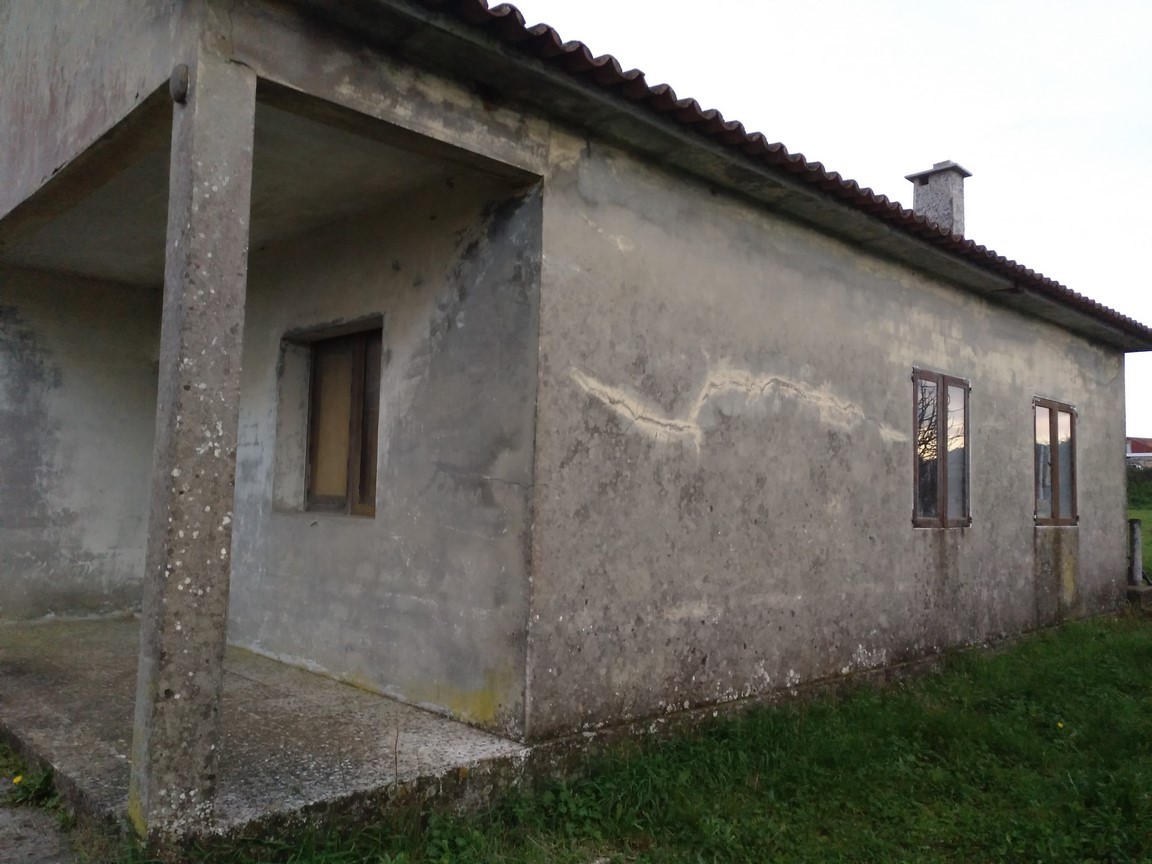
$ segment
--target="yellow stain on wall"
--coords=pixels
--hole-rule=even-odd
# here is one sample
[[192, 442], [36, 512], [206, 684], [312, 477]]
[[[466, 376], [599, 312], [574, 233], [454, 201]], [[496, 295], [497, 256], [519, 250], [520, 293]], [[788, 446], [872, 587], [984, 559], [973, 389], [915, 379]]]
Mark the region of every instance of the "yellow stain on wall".
[[488, 670], [485, 674], [483, 687], [475, 689], [458, 689], [443, 684], [415, 685], [408, 689], [408, 695], [412, 700], [441, 707], [454, 717], [468, 723], [490, 727], [496, 725], [503, 700], [513, 681], [513, 675], [507, 670]]
[[1062, 555], [1060, 559], [1061, 571], [1061, 599], [1065, 607], [1071, 607], [1076, 601], [1076, 566], [1075, 555]]
[[[513, 669], [505, 667], [485, 671], [483, 686], [475, 689], [454, 688], [441, 682], [395, 682], [393, 686], [385, 688], [377, 681], [362, 673], [335, 673], [314, 668], [307, 670], [316, 674], [376, 695], [384, 695], [433, 710], [438, 710], [456, 719], [482, 727], [493, 728], [499, 727], [508, 719], [506, 709], [502, 717], [502, 709], [516, 701], [516, 685], [520, 678]], [[229, 646], [229, 652], [239, 651], [259, 657], [271, 657], [241, 646]], [[275, 659], [301, 668], [299, 663], [279, 657]]]
[[141, 802], [139, 798], [138, 790], [134, 786], [129, 789], [129, 797], [127, 809], [127, 816], [130, 823], [136, 832], [137, 836], [142, 839], [147, 837], [147, 821], [144, 815]]

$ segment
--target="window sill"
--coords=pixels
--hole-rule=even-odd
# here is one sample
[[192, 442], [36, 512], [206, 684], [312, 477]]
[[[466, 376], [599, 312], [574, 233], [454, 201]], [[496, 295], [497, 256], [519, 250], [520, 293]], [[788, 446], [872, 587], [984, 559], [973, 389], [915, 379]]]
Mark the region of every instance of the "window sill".
[[321, 510], [308, 510], [295, 507], [277, 505], [272, 508], [272, 514], [279, 517], [318, 520], [335, 522], [348, 520], [371, 521], [375, 519], [375, 514], [366, 514], [348, 513], [343, 511]]

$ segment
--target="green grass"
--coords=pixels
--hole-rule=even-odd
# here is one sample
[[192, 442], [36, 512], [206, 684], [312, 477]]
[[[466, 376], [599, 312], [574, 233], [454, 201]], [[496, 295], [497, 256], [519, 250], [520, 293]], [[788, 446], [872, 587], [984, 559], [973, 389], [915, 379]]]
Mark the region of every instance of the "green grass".
[[1152, 509], [1152, 468], [1144, 468], [1128, 467], [1127, 472], [1127, 486], [1129, 507], [1133, 509], [1145, 510]]
[[641, 743], [598, 760], [583, 779], [510, 796], [486, 814], [465, 818], [430, 816], [328, 836], [301, 837], [289, 844], [249, 844], [214, 854], [214, 861], [319, 864], [447, 862], [669, 862], [1127, 862], [1152, 860], [1152, 622], [1126, 618], [1076, 623], [1037, 635], [995, 657], [973, 652], [953, 659], [943, 674], [883, 692], [866, 690], [844, 700], [761, 710], [674, 741]]

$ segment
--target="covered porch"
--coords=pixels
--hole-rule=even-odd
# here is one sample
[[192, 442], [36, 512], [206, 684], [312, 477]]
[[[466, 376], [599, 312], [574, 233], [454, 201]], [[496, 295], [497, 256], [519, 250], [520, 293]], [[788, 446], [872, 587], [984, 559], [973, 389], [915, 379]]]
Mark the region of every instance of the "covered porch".
[[[0, 731], [31, 756], [53, 764], [63, 789], [93, 815], [131, 822], [141, 836], [161, 841], [234, 830], [317, 808], [387, 801], [399, 788], [481, 795], [486, 781], [449, 784], [451, 777], [513, 778], [526, 750], [513, 740], [522, 728], [527, 575], [524, 557], [531, 465], [540, 239], [538, 175], [267, 79], [200, 46], [164, 85], [0, 221], [0, 422], [7, 454], [0, 464]], [[364, 468], [348, 467], [348, 508], [311, 488], [316, 399], [309, 396], [312, 346], [362, 332], [376, 334], [378, 410], [351, 410], [363, 427]]]
[[[409, 795], [436, 797], [443, 806], [466, 803], [517, 780], [529, 751], [522, 745], [414, 707], [231, 647], [225, 655], [219, 727], [219, 766], [213, 834], [251, 833], [329, 810], [368, 811]], [[79, 811], [118, 827], [128, 803], [139, 622], [129, 616], [118, 620], [0, 624], [0, 733], [26, 755], [54, 766], [58, 788]]]

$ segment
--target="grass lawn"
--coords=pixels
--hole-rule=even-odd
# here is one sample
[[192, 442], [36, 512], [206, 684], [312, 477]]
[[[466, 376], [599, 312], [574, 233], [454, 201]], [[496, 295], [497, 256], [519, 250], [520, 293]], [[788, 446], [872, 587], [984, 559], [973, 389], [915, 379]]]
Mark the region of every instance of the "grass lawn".
[[[945, 673], [883, 692], [861, 691], [849, 699], [761, 710], [675, 741], [639, 744], [597, 761], [583, 780], [514, 795], [480, 816], [416, 818], [325, 837], [303, 837], [290, 844], [248, 844], [212, 857], [213, 861], [318, 864], [446, 862], [686, 862], [1129, 862], [1152, 861], [1152, 622], [1126, 618], [1076, 623], [1036, 635], [994, 657], [973, 652], [951, 660]], [[127, 852], [120, 862], [139, 861]]]

